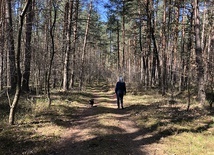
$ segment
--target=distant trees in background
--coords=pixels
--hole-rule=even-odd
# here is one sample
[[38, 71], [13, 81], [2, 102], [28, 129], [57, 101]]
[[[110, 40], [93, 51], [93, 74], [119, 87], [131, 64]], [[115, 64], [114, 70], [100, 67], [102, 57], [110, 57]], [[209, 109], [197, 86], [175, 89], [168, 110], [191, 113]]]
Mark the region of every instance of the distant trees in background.
[[[200, 103], [204, 104], [205, 96], [205, 92], [209, 90], [213, 90], [214, 80], [214, 54], [213, 47], [214, 43], [213, 16], [213, 2], [208, 0], [177, 1], [175, 0], [111, 0], [104, 6], [108, 9], [107, 16], [107, 21], [103, 21], [99, 12], [99, 5], [104, 2], [93, 0], [89, 1], [85, 0], [64, 0], [60, 1], [50, 0], [32, 0], [29, 5], [25, 18], [21, 39], [17, 40], [19, 25], [18, 20], [26, 1], [10, 0], [0, 0], [0, 89], [10, 88], [11, 90], [15, 90], [17, 81], [16, 55], [18, 40], [21, 44], [20, 54], [21, 80], [21, 89], [26, 92], [33, 89], [38, 93], [42, 92], [47, 93], [49, 83], [50, 89], [57, 88], [62, 89], [65, 91], [75, 89], [83, 90], [86, 85], [96, 82], [106, 81], [110, 84], [115, 83], [119, 75], [123, 75], [129, 86], [139, 90], [141, 89], [146, 90], [154, 87], [159, 89], [164, 96], [167, 93], [174, 94], [190, 88], [197, 88]], [[54, 30], [51, 30], [54, 20], [54, 10], [56, 10], [56, 22], [54, 26]], [[51, 63], [51, 73], [50, 70], [50, 61]]]
[[[107, 5], [109, 9], [108, 27], [109, 41], [111, 45], [110, 55], [114, 55], [118, 56], [119, 65], [124, 67], [119, 69], [119, 73], [124, 75], [126, 80], [136, 87], [139, 87], [145, 90], [154, 87], [158, 88], [163, 95], [169, 92], [172, 96], [188, 88], [193, 88], [198, 91], [198, 96], [199, 102], [203, 105], [205, 102], [205, 91], [213, 91], [214, 82], [213, 79], [214, 71], [213, 67], [214, 63], [213, 38], [214, 31], [213, 26], [213, 1], [204, 1], [194, 0], [190, 1], [162, 0], [142, 0], [144, 1], [134, 0], [131, 1], [127, 0], [110, 0], [111, 3]], [[118, 26], [120, 28], [120, 36], [119, 44], [116, 36]], [[117, 20], [119, 20], [119, 26], [116, 25]], [[113, 66], [117, 63], [109, 63]]]

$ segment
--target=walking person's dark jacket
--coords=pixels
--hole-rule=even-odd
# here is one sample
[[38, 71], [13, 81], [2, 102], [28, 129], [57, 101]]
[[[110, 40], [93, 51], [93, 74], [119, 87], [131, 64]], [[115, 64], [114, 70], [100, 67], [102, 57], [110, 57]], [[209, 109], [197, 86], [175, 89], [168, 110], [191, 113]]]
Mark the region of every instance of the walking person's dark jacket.
[[116, 94], [121, 96], [122, 94], [122, 96], [126, 94], [126, 86], [125, 82], [118, 81], [115, 88], [115, 92]]

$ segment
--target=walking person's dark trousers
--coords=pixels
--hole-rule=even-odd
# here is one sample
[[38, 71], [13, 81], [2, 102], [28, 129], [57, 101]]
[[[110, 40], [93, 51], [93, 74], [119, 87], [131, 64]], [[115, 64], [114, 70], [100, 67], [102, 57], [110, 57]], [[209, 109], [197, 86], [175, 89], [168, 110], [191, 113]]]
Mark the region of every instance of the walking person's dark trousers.
[[120, 107], [120, 102], [121, 104], [121, 108], [123, 109], [124, 108], [123, 105], [123, 95], [124, 97], [123, 92], [118, 91], [117, 94], [117, 100], [118, 110]]

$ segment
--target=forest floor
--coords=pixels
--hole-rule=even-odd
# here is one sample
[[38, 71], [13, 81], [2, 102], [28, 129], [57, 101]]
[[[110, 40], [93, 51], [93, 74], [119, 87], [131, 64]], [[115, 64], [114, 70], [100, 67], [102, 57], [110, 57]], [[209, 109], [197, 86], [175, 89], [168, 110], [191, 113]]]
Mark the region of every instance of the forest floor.
[[[93, 95], [96, 103], [93, 107], [88, 106], [82, 109], [78, 113], [78, 117], [74, 120], [70, 122], [71, 126], [68, 131], [63, 134], [61, 141], [55, 148], [52, 154], [73, 155], [86, 155], [95, 154], [99, 155], [103, 154], [108, 155], [132, 155], [155, 154], [164, 154], [161, 148], [157, 142], [163, 136], [158, 136], [154, 132], [152, 136], [148, 128], [143, 129], [137, 126], [136, 122], [132, 120], [131, 115], [135, 115], [132, 110], [135, 110], [139, 108], [137, 105], [128, 105], [123, 109], [117, 109], [116, 98], [111, 92], [100, 93], [95, 91]], [[124, 98], [125, 106], [127, 101], [125, 96]]]
[[[183, 99], [178, 98], [171, 104], [167, 98], [160, 95], [154, 91], [149, 93], [139, 94], [133, 95], [129, 92], [124, 98], [124, 103], [125, 109], [117, 109], [116, 100], [113, 89], [109, 90], [104, 86], [102, 87], [96, 87], [88, 89], [87, 92], [82, 93], [66, 92], [58, 92], [52, 93], [52, 104], [51, 108], [45, 108], [44, 100], [38, 98], [36, 103], [32, 103], [31, 108], [25, 108], [25, 111], [30, 111], [30, 114], [23, 116], [26, 118], [17, 118], [17, 125], [11, 127], [3, 123], [4, 127], [0, 125], [0, 155], [13, 154], [27, 154], [38, 155], [42, 154], [55, 155], [147, 155], [165, 155], [178, 154], [187, 155], [214, 154], [214, 122], [213, 111], [205, 111], [193, 106], [187, 113], [186, 106]], [[90, 98], [95, 98], [95, 105], [91, 108], [87, 103]], [[20, 107], [23, 112], [24, 107]]]

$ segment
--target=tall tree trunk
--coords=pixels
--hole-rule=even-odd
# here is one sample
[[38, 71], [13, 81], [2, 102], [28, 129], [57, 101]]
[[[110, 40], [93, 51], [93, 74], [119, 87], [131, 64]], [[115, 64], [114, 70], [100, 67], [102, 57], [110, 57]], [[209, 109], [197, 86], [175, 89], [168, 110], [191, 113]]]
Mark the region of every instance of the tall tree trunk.
[[120, 63], [120, 32], [119, 23], [118, 18], [116, 22], [117, 22], [117, 70], [119, 74], [120, 72], [120, 68], [121, 70]]
[[[57, 12], [56, 5], [54, 1], [52, 2], [54, 11], [54, 17], [53, 22], [50, 29], [51, 42], [50, 61], [48, 70], [47, 79], [47, 95], [49, 106], [49, 108], [51, 104], [50, 89], [50, 81], [52, 68], [55, 51], [54, 40], [54, 33], [56, 20]], [[51, 15], [50, 16], [51, 18]]]
[[154, 53], [153, 51], [155, 59], [157, 68], [158, 80], [158, 86], [160, 86], [161, 82], [161, 69], [160, 64], [159, 55], [156, 43], [156, 41], [154, 33], [154, 24], [153, 27], [151, 29], [152, 38], [153, 42], [154, 50], [153, 48]]
[[68, 21], [69, 9], [69, 0], [68, 0], [65, 2], [64, 13], [64, 17], [63, 21], [64, 19], [63, 27], [62, 40], [63, 38], [62, 53], [62, 62], [63, 66], [62, 71], [63, 69], [62, 85], [62, 89], [65, 90], [66, 88], [66, 86], [68, 82], [67, 83], [68, 79], [68, 67], [67, 69], [68, 64], [67, 66], [68, 61], [67, 50], [66, 51], [67, 47], [67, 40], [66, 38], [68, 30], [68, 23], [69, 19]]
[[24, 69], [22, 85], [22, 91], [24, 91], [28, 92], [29, 90], [29, 83], [31, 63], [31, 55], [32, 51], [31, 47], [32, 25], [33, 18], [34, 14], [32, 10], [33, 4], [32, 0], [29, 0], [29, 5], [26, 15], [26, 33], [25, 50], [25, 56]]
[[149, 36], [149, 40], [151, 40], [153, 44], [153, 58], [152, 62], [153, 60], [152, 69], [152, 79], [155, 80], [155, 75], [156, 69], [157, 67], [158, 83], [159, 87], [161, 83], [161, 69], [160, 65], [159, 54], [157, 48], [155, 36], [155, 31], [154, 18], [152, 18], [154, 13], [152, 8], [153, 6], [153, 2], [151, 2], [148, 0], [147, 1], [147, 11], [148, 9], [147, 13], [148, 19], [147, 23], [148, 21]]
[[10, 73], [10, 80], [11, 90], [15, 90], [17, 81], [17, 75], [15, 58], [15, 48], [14, 41], [13, 30], [12, 15], [11, 0], [7, 0], [6, 5], [6, 12], [7, 28], [7, 33], [8, 39], [7, 37], [8, 42], [9, 52], [9, 57]]
[[122, 34], [123, 42], [122, 45], [123, 43], [122, 50], [122, 72], [124, 77], [125, 71], [125, 1], [123, 0], [123, 7], [122, 12], [123, 10], [122, 15]]
[[[3, 40], [0, 40], [0, 47], [1, 45], [0, 54], [0, 92], [3, 88], [3, 76], [4, 78], [3, 74], [4, 62], [3, 64], [4, 60], [4, 56], [3, 58], [4, 53], [4, 49], [3, 51], [4, 44], [3, 46], [4, 42]], [[0, 36], [0, 39], [2, 37], [3, 38], [5, 37]]]
[[[3, 88], [3, 78], [4, 78], [3, 74], [4, 66], [4, 53], [5, 43], [5, 39], [4, 24], [6, 23], [2, 22], [0, 24], [0, 92]], [[4, 17], [5, 7], [3, 6], [5, 6], [2, 0], [0, 0], [0, 21], [3, 21]]]
[[17, 46], [16, 61], [17, 77], [16, 91], [15, 94], [12, 104], [13, 105], [10, 105], [9, 122], [10, 125], [13, 125], [15, 120], [15, 111], [18, 104], [19, 99], [20, 95], [21, 87], [21, 74], [20, 63], [21, 47], [21, 39], [23, 24], [25, 14], [30, 2], [30, 0], [28, 0], [25, 5], [23, 10], [20, 15], [19, 24], [18, 36], [17, 41]]
[[184, 13], [185, 12], [180, 13], [182, 14], [182, 30], [181, 35], [182, 33], [181, 38], [181, 43], [180, 41], [181, 45], [180, 43], [181, 48], [180, 61], [180, 65], [181, 63], [180, 67], [180, 71], [179, 84], [179, 92], [181, 92], [183, 88], [184, 83], [184, 79], [188, 76], [185, 74], [185, 72], [187, 68], [185, 64], [184, 55], [185, 51], [184, 53], [185, 49], [185, 37], [184, 39], [185, 33], [185, 24], [184, 26], [185, 21], [184, 16], [185, 18]]
[[67, 21], [68, 21], [65, 26], [66, 26], [66, 40], [65, 45], [66, 43], [65, 49], [65, 53], [64, 68], [64, 72], [63, 85], [63, 89], [64, 91], [68, 90], [68, 85], [69, 87], [68, 83], [69, 67], [71, 47], [71, 35], [72, 21], [73, 5], [73, 0], [69, 0], [66, 5], [69, 5], [67, 6], [66, 6], [68, 15], [67, 16]]
[[176, 60], [178, 59], [176, 59], [178, 55], [177, 53], [177, 49], [178, 35], [179, 17], [180, 7], [178, 2], [175, 2], [175, 25], [173, 29], [172, 27], [174, 34], [171, 36], [175, 37], [173, 39], [173, 45], [171, 53], [171, 65], [170, 63], [171, 67], [170, 66], [171, 70], [171, 76], [170, 80], [171, 84], [171, 100], [174, 100], [174, 93], [175, 89], [174, 91], [175, 85], [174, 87], [176, 79], [175, 78], [176, 74], [174, 73], [178, 72], [177, 67], [178, 62]]
[[[39, 66], [41, 67], [42, 78], [41, 84], [44, 85], [41, 87], [44, 87], [44, 92], [47, 96], [47, 79], [48, 69], [49, 61], [48, 63], [49, 57], [49, 52], [50, 52], [49, 50], [50, 46], [49, 48], [50, 40], [50, 32], [49, 28], [51, 24], [50, 23], [51, 18], [50, 15], [50, 11], [49, 11], [51, 5], [50, 6], [50, 1], [44, 1], [46, 2], [45, 6], [48, 7], [49, 7], [49, 9], [46, 9], [45, 12], [45, 16], [46, 14], [45, 19], [44, 32], [45, 40], [44, 47], [45, 51], [43, 60], [45, 63], [46, 64]], [[42, 73], [43, 72], [44, 70], [44, 73]]]
[[188, 111], [190, 107], [191, 103], [190, 100], [191, 102], [190, 98], [191, 100], [191, 91], [190, 93], [191, 89], [190, 91], [191, 87], [191, 83], [190, 66], [191, 55], [193, 52], [193, 46], [192, 41], [194, 32], [193, 28], [194, 30], [193, 25], [193, 13], [194, 15], [193, 10], [190, 15], [190, 24], [189, 28], [190, 27], [188, 39], [187, 51], [186, 55], [187, 55], [186, 61], [185, 59], [186, 65], [186, 69], [184, 73], [187, 78], [186, 77], [185, 82], [187, 86], [188, 95], [187, 110]]
[[87, 21], [85, 32], [83, 45], [82, 52], [81, 63], [80, 78], [79, 88], [82, 90], [83, 86], [84, 72], [85, 58], [86, 52], [86, 48], [88, 36], [90, 22], [92, 9], [92, 0], [90, 2], [90, 3], [88, 16]]
[[148, 80], [148, 77], [146, 75], [146, 70], [148, 70], [148, 68], [146, 68], [145, 55], [146, 55], [143, 50], [142, 39], [142, 27], [143, 23], [142, 16], [141, 8], [141, 4], [140, 0], [138, 0], [138, 5], [139, 3], [138, 7], [139, 21], [139, 45], [141, 56], [141, 75], [140, 79], [141, 83], [144, 83], [145, 85], [146, 81], [146, 76]]
[[79, 6], [79, 0], [76, 0], [75, 4], [75, 8], [74, 23], [75, 21], [73, 30], [74, 32], [74, 41], [72, 51], [72, 65], [71, 74], [71, 78], [70, 87], [72, 88], [74, 87], [75, 77], [75, 71], [74, 73], [76, 66], [76, 48], [78, 36], [77, 34], [78, 26], [78, 22]]
[[[209, 85], [208, 80], [209, 82], [209, 70], [212, 70], [208, 68], [210, 67], [208, 67], [210, 63], [209, 64], [210, 56], [210, 50], [212, 30], [213, 28], [212, 29], [212, 24], [210, 24], [209, 28], [207, 24], [208, 23], [207, 14], [207, 10], [204, 10], [203, 15], [202, 24], [203, 22], [202, 30], [202, 34], [201, 41], [202, 39], [201, 46], [202, 46], [205, 60], [204, 63], [204, 75], [205, 85]], [[206, 3], [205, 1], [205, 5], [206, 7]], [[206, 44], [206, 40], [208, 40], [207, 42]]]
[[130, 84], [131, 79], [130, 81], [131, 77], [131, 56], [130, 58], [131, 54], [131, 40], [129, 37], [128, 46], [128, 60], [127, 64], [128, 72], [128, 81]]
[[[207, 82], [206, 84], [210, 85], [210, 89], [214, 91], [214, 76], [211, 76], [214, 74], [214, 70], [212, 69], [214, 69], [213, 65], [214, 67], [213, 61], [214, 63], [214, 49], [213, 51], [214, 47], [214, 29], [211, 28], [210, 31], [210, 33], [208, 33], [208, 37], [207, 52], [207, 56], [206, 71], [207, 72], [206, 79], [204, 80], [208, 80], [205, 82]], [[209, 82], [210, 80], [210, 84]]]
[[166, 76], [167, 72], [167, 61], [166, 46], [166, 0], [164, 0], [163, 5], [163, 16], [162, 31], [162, 57], [163, 61], [162, 66], [162, 84], [161, 82], [162, 90], [162, 95], [165, 95], [166, 91], [166, 82], [167, 74]]
[[196, 56], [197, 72], [198, 90], [198, 96], [199, 102], [203, 107], [205, 103], [205, 86], [204, 75], [203, 58], [201, 43], [200, 34], [200, 26], [199, 11], [198, 0], [194, 0], [194, 5], [193, 3], [194, 9], [194, 13], [195, 31], [195, 50]]

